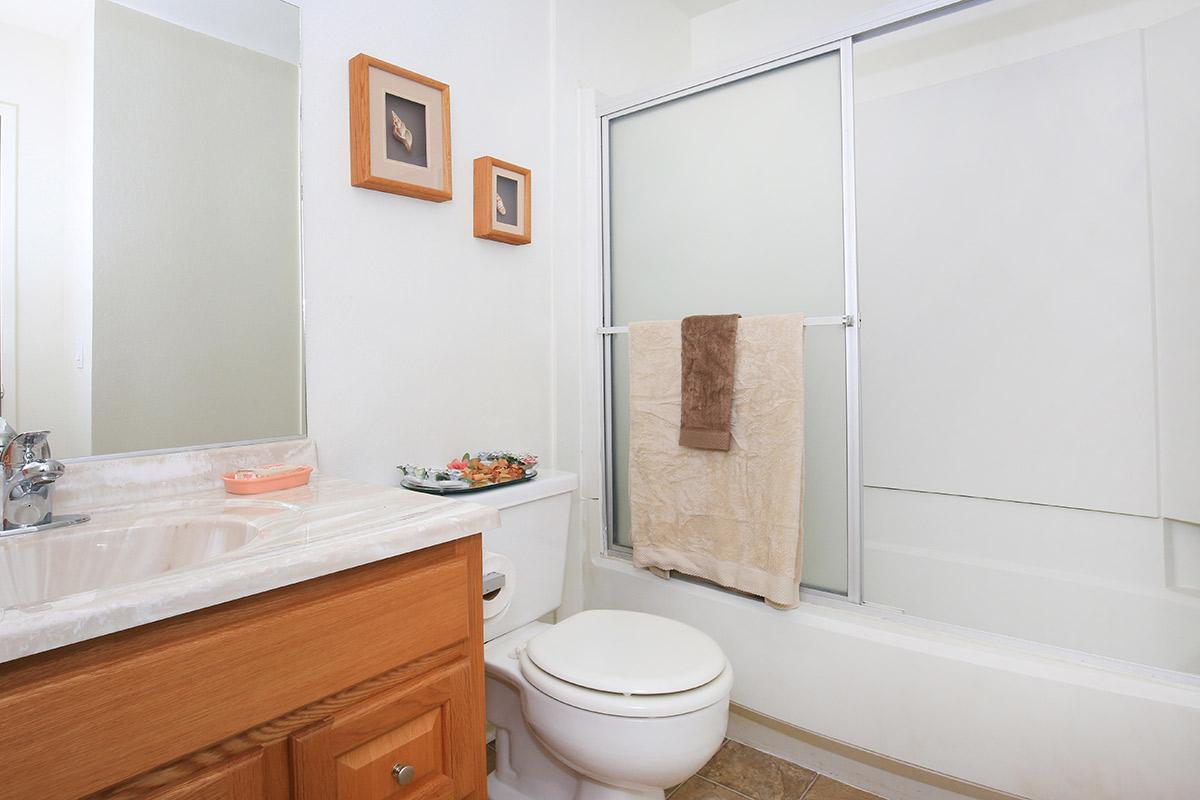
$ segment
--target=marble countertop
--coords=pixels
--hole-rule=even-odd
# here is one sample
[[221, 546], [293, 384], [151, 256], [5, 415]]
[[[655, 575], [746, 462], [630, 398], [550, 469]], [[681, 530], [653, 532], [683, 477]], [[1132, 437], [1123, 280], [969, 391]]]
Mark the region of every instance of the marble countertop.
[[83, 525], [0, 538], [0, 663], [450, 541], [499, 525], [499, 513], [492, 507], [316, 475], [308, 486], [242, 498], [214, 488], [91, 510], [93, 520]]

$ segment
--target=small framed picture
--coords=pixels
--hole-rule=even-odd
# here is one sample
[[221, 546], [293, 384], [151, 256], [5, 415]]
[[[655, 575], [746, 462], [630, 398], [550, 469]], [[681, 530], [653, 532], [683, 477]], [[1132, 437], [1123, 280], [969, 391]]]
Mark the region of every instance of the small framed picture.
[[349, 62], [351, 179], [353, 186], [400, 194], [437, 202], [452, 199], [450, 102], [449, 85], [360, 53]]
[[531, 243], [531, 170], [491, 157], [481, 157], [474, 160], [474, 236], [516, 245]]

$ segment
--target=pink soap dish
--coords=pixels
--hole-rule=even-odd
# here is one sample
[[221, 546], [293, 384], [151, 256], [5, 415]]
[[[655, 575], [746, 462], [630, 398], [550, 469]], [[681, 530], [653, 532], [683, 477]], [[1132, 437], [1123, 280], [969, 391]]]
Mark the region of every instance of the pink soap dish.
[[280, 490], [305, 485], [309, 482], [313, 467], [305, 465], [281, 472], [277, 472], [257, 477], [236, 477], [240, 472], [229, 472], [222, 475], [226, 491], [233, 494], [248, 495]]

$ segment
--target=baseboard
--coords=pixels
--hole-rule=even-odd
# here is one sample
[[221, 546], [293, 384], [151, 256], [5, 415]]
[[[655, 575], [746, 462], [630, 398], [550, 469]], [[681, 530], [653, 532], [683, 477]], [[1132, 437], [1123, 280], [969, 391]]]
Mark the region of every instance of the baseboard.
[[1018, 796], [966, 782], [854, 747], [807, 731], [734, 704], [731, 708], [728, 732], [729, 738], [890, 800], [1024, 800]]

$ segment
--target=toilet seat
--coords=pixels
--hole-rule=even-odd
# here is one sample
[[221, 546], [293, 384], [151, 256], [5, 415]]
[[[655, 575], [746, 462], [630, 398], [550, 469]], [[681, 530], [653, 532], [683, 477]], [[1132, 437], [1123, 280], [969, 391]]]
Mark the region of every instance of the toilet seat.
[[664, 717], [692, 712], [728, 698], [732, 685], [732, 671], [720, 647], [709, 636], [688, 625], [656, 615], [616, 610], [590, 610], [574, 615], [528, 640], [520, 654], [521, 672], [528, 681], [545, 694], [575, 707], [606, 714], [630, 717]]
[[733, 683], [732, 668], [727, 664], [718, 676], [707, 684], [687, 691], [662, 694], [625, 694], [595, 690], [562, 680], [540, 669], [529, 657], [527, 649], [520, 650], [519, 661], [522, 676], [537, 690], [559, 702], [584, 710], [611, 716], [641, 718], [668, 717], [690, 713], [729, 699]]

